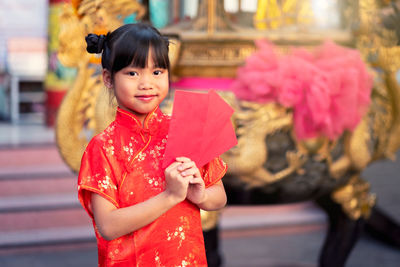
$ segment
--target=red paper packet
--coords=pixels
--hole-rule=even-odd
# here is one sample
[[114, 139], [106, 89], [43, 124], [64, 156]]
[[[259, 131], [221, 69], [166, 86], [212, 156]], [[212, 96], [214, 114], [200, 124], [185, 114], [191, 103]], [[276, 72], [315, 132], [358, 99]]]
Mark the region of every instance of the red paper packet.
[[216, 157], [222, 154], [237, 144], [236, 134], [230, 119], [234, 111], [214, 90], [204, 93], [176, 90], [175, 95], [173, 109], [169, 130], [167, 144], [163, 164], [163, 168], [165, 168], [175, 161], [176, 157], [187, 157], [194, 161], [199, 168], [203, 166]]

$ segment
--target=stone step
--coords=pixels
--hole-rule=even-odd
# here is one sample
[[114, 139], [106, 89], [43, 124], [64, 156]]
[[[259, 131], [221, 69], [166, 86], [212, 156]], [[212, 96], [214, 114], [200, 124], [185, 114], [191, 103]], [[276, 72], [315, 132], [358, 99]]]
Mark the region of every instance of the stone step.
[[50, 145], [48, 146], [7, 148], [9, 149], [0, 148], [0, 180], [9, 180], [43, 178], [55, 178], [75, 175], [64, 162], [59, 153], [55, 145]]
[[4, 166], [6, 167], [0, 167], [0, 180], [11, 180], [24, 179], [47, 178], [54, 178], [58, 177], [76, 175], [64, 164], [44, 164], [40, 165], [25, 165], [10, 167]]
[[41, 210], [64, 209], [64, 208], [79, 207], [79, 203], [77, 197], [77, 193], [66, 193], [62, 194], [48, 194], [42, 195], [20, 196], [14, 196], [0, 197], [0, 213], [9, 212], [37, 211]]
[[63, 161], [55, 145], [48, 145], [44, 146], [0, 147], [0, 247], [14, 247], [76, 242], [83, 241], [93, 241], [94, 237], [91, 220], [79, 203], [77, 197], [77, 175], [70, 170]]
[[95, 237], [92, 226], [77, 226], [75, 227], [58, 227], [43, 229], [26, 230], [11, 232], [0, 232], [0, 248], [5, 248], [20, 247], [29, 246], [48, 245], [52, 244], [73, 243], [81, 242], [94, 241]]
[[9, 148], [0, 148], [0, 169], [5, 168], [18, 168], [22, 166], [30, 166], [53, 165], [65, 165], [55, 145], [48, 145], [44, 146], [21, 147]]
[[40, 229], [45, 229], [59, 227], [91, 226], [91, 220], [85, 210], [79, 206], [80, 207], [72, 207], [60, 209], [48, 210], [35, 211], [15, 212], [6, 212], [0, 213], [0, 232], [8, 232], [29, 230]]
[[0, 197], [19, 196], [27, 196], [47, 194], [62, 193], [73, 193], [77, 191], [77, 176], [69, 174], [62, 175], [59, 173], [55, 176], [42, 177], [46, 175], [36, 176], [38, 177], [34, 179], [22, 179], [21, 177], [15, 178], [8, 176], [8, 178], [0, 179]]

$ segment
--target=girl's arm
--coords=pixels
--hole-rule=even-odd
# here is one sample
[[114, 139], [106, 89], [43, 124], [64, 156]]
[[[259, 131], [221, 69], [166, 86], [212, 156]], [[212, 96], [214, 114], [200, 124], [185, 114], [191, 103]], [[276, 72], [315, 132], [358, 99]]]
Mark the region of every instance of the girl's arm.
[[179, 162], [175, 162], [168, 167], [165, 172], [166, 178], [166, 190], [159, 194], [141, 203], [129, 207], [121, 208], [117, 208], [110, 202], [101, 196], [93, 192], [91, 198], [92, 202], [92, 210], [97, 228], [104, 239], [111, 240], [130, 233], [143, 227], [152, 222], [171, 208], [186, 198], [188, 184], [188, 180], [181, 176], [177, 169], [180, 164]]
[[204, 200], [199, 203], [197, 203], [197, 206], [202, 209], [207, 211], [216, 210], [223, 208], [226, 204], [227, 200], [227, 198], [224, 187], [222, 181], [218, 181], [218, 182], [211, 186], [205, 189], [204, 196]]

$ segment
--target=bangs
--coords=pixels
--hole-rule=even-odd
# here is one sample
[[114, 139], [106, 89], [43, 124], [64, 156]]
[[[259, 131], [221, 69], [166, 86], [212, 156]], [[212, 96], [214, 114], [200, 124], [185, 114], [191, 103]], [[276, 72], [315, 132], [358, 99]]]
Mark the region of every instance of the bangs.
[[147, 61], [149, 53], [149, 49], [152, 49], [152, 59], [156, 68], [169, 69], [168, 47], [166, 43], [168, 41], [149, 33], [142, 33], [140, 37], [138, 34], [133, 34], [128, 31], [114, 45], [113, 51], [116, 53], [111, 57], [114, 58], [111, 68], [116, 72], [126, 67], [130, 66], [138, 68], [143, 68], [147, 67]]

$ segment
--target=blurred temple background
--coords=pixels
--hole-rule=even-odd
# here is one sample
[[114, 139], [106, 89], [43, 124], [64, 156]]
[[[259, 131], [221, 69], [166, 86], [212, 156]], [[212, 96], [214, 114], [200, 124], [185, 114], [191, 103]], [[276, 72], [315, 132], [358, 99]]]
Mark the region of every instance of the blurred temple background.
[[[366, 115], [365, 126], [372, 120], [374, 125], [353, 138], [346, 139], [354, 129], [348, 129], [334, 140], [325, 136], [311, 142], [283, 141], [288, 136], [265, 134], [261, 137], [270, 150], [270, 163], [261, 163], [274, 175], [280, 173], [280, 158], [274, 162], [274, 144], [291, 143], [287, 147], [276, 145], [275, 149], [306, 149], [310, 165], [304, 165], [305, 175], [300, 168], [283, 178], [300, 180], [292, 188], [284, 182], [252, 181], [253, 174], [238, 175], [232, 174], [227, 178], [228, 205], [204, 231], [211, 234], [209, 242], [213, 246], [217, 236], [219, 258], [224, 266], [335, 266], [322, 264], [320, 259], [328, 229], [336, 217], [316, 203], [325, 193], [341, 189], [355, 191], [359, 188], [351, 183], [353, 175], [360, 174], [366, 183], [361, 183], [360, 199], [353, 197], [338, 202], [340, 207], [349, 207], [347, 223], [361, 225], [354, 228], [355, 235], [345, 266], [400, 266], [400, 230], [391, 223], [400, 222], [400, 209], [399, 118], [399, 84], [400, 1], [380, 0], [161, 0], [96, 0], [0, 0], [0, 266], [97, 266], [96, 244], [91, 222], [77, 200], [77, 163], [87, 141], [106, 124], [106, 116], [95, 114], [103, 105], [98, 78], [98, 59], [80, 53], [86, 28], [98, 33], [104, 33], [123, 23], [149, 22], [173, 39], [171, 89], [205, 90], [216, 89], [244, 116], [251, 110], [254, 116], [237, 118], [238, 137], [257, 133], [264, 127], [251, 124], [253, 119], [262, 120], [262, 112], [269, 109], [257, 100], [270, 97], [266, 91], [246, 91], [249, 97], [242, 99], [243, 91], [235, 96], [232, 88], [249, 57], [260, 48], [255, 45], [255, 40], [264, 39], [274, 44], [278, 55], [288, 54], [292, 46], [311, 51], [327, 41], [358, 51], [372, 77], [373, 83], [371, 95], [377, 99], [376, 109]], [[355, 151], [361, 157], [371, 152], [368, 163], [346, 168], [337, 180], [325, 166], [331, 158], [318, 160], [329, 152], [333, 162], [348, 150]], [[378, 231], [363, 231], [375, 204], [391, 221], [383, 221], [384, 235]], [[321, 169], [329, 183], [320, 191], [322, 182], [303, 182], [304, 177]], [[92, 88], [77, 85], [74, 81], [89, 69]], [[71, 98], [71, 90], [85, 91], [80, 98]], [[273, 190], [300, 193], [289, 196], [278, 193], [270, 194]], [[334, 255], [345, 249], [339, 245], [327, 254]], [[293, 107], [285, 108], [284, 114], [292, 114]], [[284, 154], [284, 168], [291, 166]], [[353, 141], [354, 146], [345, 146]], [[262, 73], [262, 79], [269, 77]]]

